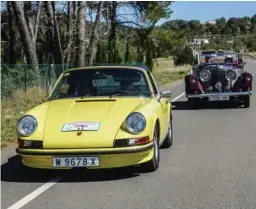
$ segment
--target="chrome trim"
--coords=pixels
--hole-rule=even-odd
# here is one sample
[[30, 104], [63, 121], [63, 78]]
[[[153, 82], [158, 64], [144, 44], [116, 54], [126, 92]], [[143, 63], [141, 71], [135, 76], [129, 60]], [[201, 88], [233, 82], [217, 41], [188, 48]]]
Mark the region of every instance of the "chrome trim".
[[185, 96], [188, 98], [199, 98], [213, 96], [239, 96], [248, 95], [252, 95], [252, 92], [250, 91], [246, 92], [228, 92], [218, 93], [214, 93], [198, 94], [191, 94]]

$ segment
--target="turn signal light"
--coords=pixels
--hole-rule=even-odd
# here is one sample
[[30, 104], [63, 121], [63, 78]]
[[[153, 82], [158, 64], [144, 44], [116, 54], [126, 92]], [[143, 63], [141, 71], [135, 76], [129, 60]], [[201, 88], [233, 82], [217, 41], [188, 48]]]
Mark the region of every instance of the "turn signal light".
[[26, 140], [18, 139], [18, 147], [21, 148], [30, 148], [39, 149], [43, 147], [42, 145], [43, 143], [42, 141]]
[[134, 138], [126, 139], [119, 139], [114, 141], [114, 147], [125, 147], [129, 146], [142, 145], [146, 144], [150, 142], [150, 140], [149, 136], [145, 136], [145, 137]]

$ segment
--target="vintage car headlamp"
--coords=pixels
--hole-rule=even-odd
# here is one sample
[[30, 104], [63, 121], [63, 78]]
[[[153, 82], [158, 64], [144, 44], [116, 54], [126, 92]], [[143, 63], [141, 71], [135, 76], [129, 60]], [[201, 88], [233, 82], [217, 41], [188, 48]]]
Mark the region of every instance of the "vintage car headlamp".
[[232, 70], [228, 70], [226, 74], [227, 78], [227, 79], [231, 80], [235, 80], [237, 76], [237, 73], [236, 72]]
[[26, 115], [22, 117], [18, 122], [17, 128], [19, 133], [24, 136], [28, 136], [32, 134], [35, 130], [36, 129], [38, 124], [36, 119], [34, 119], [36, 118], [30, 115]]
[[207, 70], [202, 70], [199, 75], [201, 80], [205, 82], [210, 80], [211, 76], [210, 72]]
[[145, 129], [146, 125], [146, 121], [145, 117], [140, 113], [136, 112], [135, 113], [131, 113], [130, 116], [129, 114], [125, 121], [125, 126], [128, 132], [130, 132], [132, 134], [138, 134], [140, 133]]

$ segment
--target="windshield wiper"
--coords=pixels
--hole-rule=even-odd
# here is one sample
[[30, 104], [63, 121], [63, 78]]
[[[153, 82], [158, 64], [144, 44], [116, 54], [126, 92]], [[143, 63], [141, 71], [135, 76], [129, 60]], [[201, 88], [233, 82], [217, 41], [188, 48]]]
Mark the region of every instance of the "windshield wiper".
[[113, 93], [115, 94], [110, 95], [110, 98], [116, 96], [127, 94], [127, 95], [136, 94], [148, 94], [152, 95], [152, 93], [147, 91], [137, 90], [129, 90], [131, 91], [127, 90], [123, 90], [117, 93]]

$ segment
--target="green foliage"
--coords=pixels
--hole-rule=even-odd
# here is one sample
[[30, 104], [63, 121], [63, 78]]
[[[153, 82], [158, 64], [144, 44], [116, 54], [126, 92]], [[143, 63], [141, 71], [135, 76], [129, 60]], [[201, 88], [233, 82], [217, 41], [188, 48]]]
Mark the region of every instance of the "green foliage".
[[174, 65], [176, 66], [189, 64], [192, 65], [194, 61], [193, 54], [193, 52], [191, 48], [187, 46], [184, 46], [186, 47], [180, 49], [175, 52], [174, 59]]

